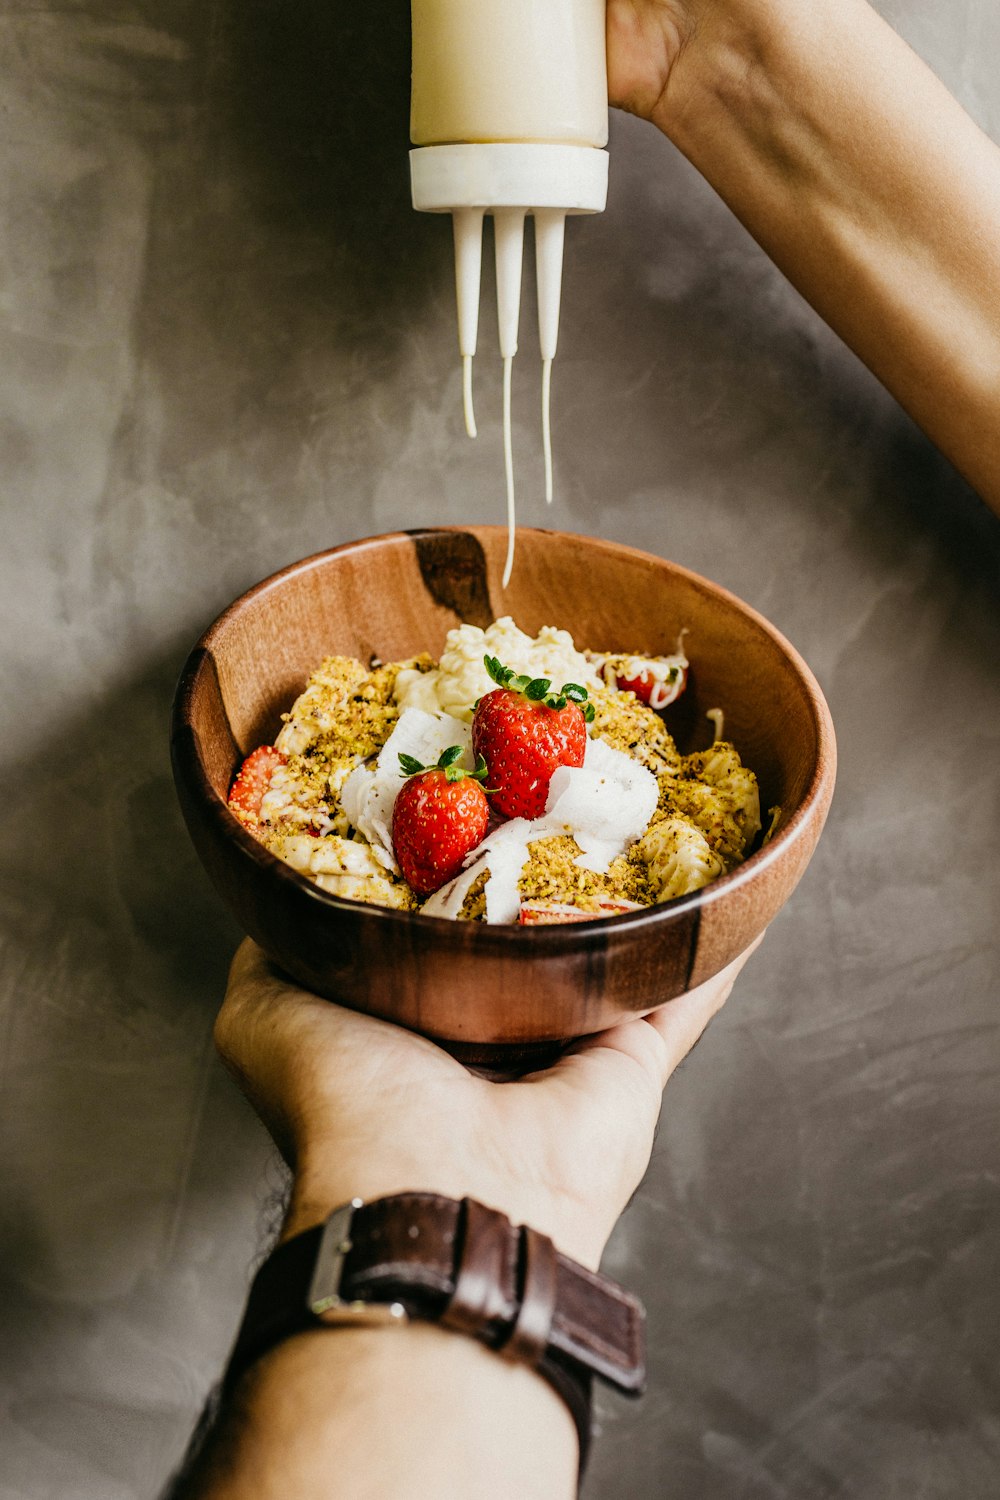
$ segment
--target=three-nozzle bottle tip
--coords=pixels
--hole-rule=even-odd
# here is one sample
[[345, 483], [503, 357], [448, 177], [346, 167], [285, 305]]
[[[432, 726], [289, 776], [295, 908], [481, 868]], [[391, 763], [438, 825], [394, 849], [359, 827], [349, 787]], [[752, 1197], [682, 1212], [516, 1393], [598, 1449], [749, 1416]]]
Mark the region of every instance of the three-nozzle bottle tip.
[[542, 360], [542, 416], [546, 503], [551, 504], [553, 496], [553, 471], [550, 412], [552, 362], [557, 350], [561, 294], [565, 224], [565, 211], [558, 209], [536, 210], [535, 219], [535, 251], [540, 348]]
[[[513, 565], [515, 522], [515, 493], [513, 463], [511, 400], [512, 361], [518, 347], [525, 208], [509, 207], [493, 209], [499, 342], [503, 365], [503, 440], [507, 506], [508, 544], [502, 583], [507, 586]], [[552, 503], [553, 477], [550, 407], [552, 362], [557, 349], [564, 241], [565, 211], [558, 209], [542, 209], [534, 211], [539, 338], [542, 361], [542, 420], [546, 502]], [[477, 346], [480, 297], [484, 209], [461, 209], [453, 211], [459, 343], [463, 364], [463, 401], [466, 429], [471, 438], [477, 433], [472, 396], [472, 362]]]
[[475, 208], [455, 209], [452, 214], [455, 252], [456, 292], [457, 299], [459, 346], [463, 362], [463, 403], [466, 429], [469, 436], [475, 438], [477, 434], [472, 393], [472, 362], [477, 346], [480, 299], [484, 209]]

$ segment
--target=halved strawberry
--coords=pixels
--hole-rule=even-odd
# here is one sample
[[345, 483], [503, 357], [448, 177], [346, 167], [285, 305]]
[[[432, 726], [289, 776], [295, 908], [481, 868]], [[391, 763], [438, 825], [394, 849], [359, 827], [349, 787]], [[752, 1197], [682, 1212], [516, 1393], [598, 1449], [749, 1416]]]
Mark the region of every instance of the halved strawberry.
[[436, 767], [427, 768], [411, 757], [399, 754], [400, 766], [407, 779], [394, 804], [391, 829], [394, 852], [405, 880], [418, 895], [430, 895], [459, 873], [466, 855], [484, 840], [490, 815], [486, 795], [481, 783], [487, 771], [481, 760], [470, 773], [455, 764], [462, 754], [461, 746], [453, 746], [443, 752]]
[[598, 914], [567, 905], [557, 904], [546, 904], [538, 902], [522, 902], [518, 922], [522, 925], [545, 925], [578, 922], [592, 919]]
[[265, 745], [257, 748], [245, 760], [230, 789], [228, 803], [230, 810], [246, 824], [251, 824], [258, 818], [262, 802], [275, 771], [287, 763], [287, 756], [272, 746]]
[[600, 901], [598, 911], [589, 911], [570, 904], [527, 901], [522, 903], [519, 918], [520, 925], [553, 924], [584, 921], [640, 909], [639, 905], [633, 902], [608, 898]]
[[633, 692], [639, 700], [658, 711], [672, 703], [683, 693], [687, 680], [687, 665], [651, 659], [648, 665], [641, 668], [635, 675], [625, 676], [615, 671], [615, 684], [618, 690]]
[[521, 677], [492, 657], [483, 658], [490, 677], [500, 685], [477, 701], [473, 723], [473, 749], [486, 761], [493, 809], [504, 817], [536, 819], [545, 809], [552, 774], [559, 766], [582, 767], [587, 743], [587, 722], [595, 716], [585, 688], [568, 682], [559, 693], [550, 692], [550, 680]]

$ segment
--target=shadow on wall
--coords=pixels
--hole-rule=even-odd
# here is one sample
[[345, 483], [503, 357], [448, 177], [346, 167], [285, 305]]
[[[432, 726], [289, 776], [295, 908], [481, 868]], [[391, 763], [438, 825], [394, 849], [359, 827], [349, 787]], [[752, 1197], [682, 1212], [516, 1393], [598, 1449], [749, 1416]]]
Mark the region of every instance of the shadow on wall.
[[429, 267], [439, 270], [437, 227], [411, 209], [408, 177], [410, 58], [410, 8], [396, 0], [366, 0], [363, 5], [330, 4], [328, 0], [310, 0], [291, 8], [277, 0], [229, 0], [221, 42], [231, 74], [227, 86], [233, 144], [243, 160], [258, 211], [287, 230], [322, 233], [342, 255], [349, 291], [380, 318], [397, 309], [412, 309], [414, 288]]
[[0, 1213], [6, 1273], [41, 1294], [70, 1302], [104, 1299], [128, 1291], [143, 1273], [166, 1268], [189, 1185], [191, 1160], [214, 1058], [209, 1035], [237, 934], [202, 875], [177, 807], [169, 770], [166, 711], [181, 655], [179, 650], [160, 658], [63, 728], [46, 755], [12, 768], [12, 784], [20, 789], [14, 813], [3, 821], [6, 855], [0, 889], [4, 928], [12, 935], [3, 953], [0, 992], [11, 995], [7, 1054], [18, 1062], [9, 1086], [18, 1096], [0, 1153], [8, 1186]]
[[[214, 537], [221, 505], [228, 522], [245, 499], [250, 513], [236, 515], [241, 535], [260, 538], [259, 505], [264, 497], [281, 497], [283, 525], [292, 531], [310, 505], [325, 516], [332, 482], [353, 493], [369, 483], [378, 442], [394, 442], [392, 379], [428, 305], [446, 296], [452, 303], [450, 225], [441, 217], [412, 211], [408, 169], [409, 9], [397, 0], [366, 0], [361, 6], [306, 0], [294, 7], [271, 0], [223, 0], [197, 27], [193, 49], [200, 73], [178, 123], [172, 122], [157, 150], [143, 277], [135, 315], [136, 354], [142, 373], [129, 433], [119, 447], [125, 493], [151, 475], [171, 494], [188, 497]], [[311, 539], [315, 532], [315, 520], [299, 532]]]

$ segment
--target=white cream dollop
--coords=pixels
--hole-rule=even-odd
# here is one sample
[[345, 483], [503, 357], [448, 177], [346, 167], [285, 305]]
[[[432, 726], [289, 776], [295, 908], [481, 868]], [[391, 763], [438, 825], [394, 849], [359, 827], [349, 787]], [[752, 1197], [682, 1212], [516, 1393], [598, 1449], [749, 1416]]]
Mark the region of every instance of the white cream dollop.
[[401, 707], [416, 707], [428, 712], [444, 712], [471, 723], [476, 700], [497, 686], [488, 675], [483, 660], [486, 654], [497, 658], [506, 666], [534, 678], [547, 677], [555, 690], [572, 681], [590, 689], [602, 687], [603, 681], [590, 661], [577, 649], [569, 632], [545, 625], [534, 638], [520, 630], [511, 617], [502, 617], [484, 630], [466, 623], [448, 632], [439, 666], [426, 673], [404, 667], [397, 676], [394, 696]]

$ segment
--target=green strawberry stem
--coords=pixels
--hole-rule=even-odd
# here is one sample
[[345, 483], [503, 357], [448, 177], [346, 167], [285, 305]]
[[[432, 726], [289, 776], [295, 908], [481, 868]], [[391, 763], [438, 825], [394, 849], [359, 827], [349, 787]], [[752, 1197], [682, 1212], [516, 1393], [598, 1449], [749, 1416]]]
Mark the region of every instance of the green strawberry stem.
[[484, 664], [490, 677], [499, 687], [524, 694], [529, 700], [555, 710], [565, 709], [570, 701], [580, 708], [587, 723], [593, 722], [595, 715], [594, 705], [589, 701], [588, 689], [579, 684], [566, 682], [559, 693], [550, 693], [551, 681], [545, 678], [530, 678], [523, 674], [517, 674], [495, 657], [484, 655]]
[[470, 771], [455, 764], [465, 752], [460, 745], [454, 745], [443, 751], [436, 765], [432, 766], [425, 765], [413, 757], [400, 752], [398, 758], [403, 776], [408, 777], [432, 770], [439, 769], [444, 771], [446, 779], [450, 782], [457, 782], [465, 778], [481, 781], [485, 780], [487, 769], [485, 761], [481, 755], [477, 756], [474, 769]]

